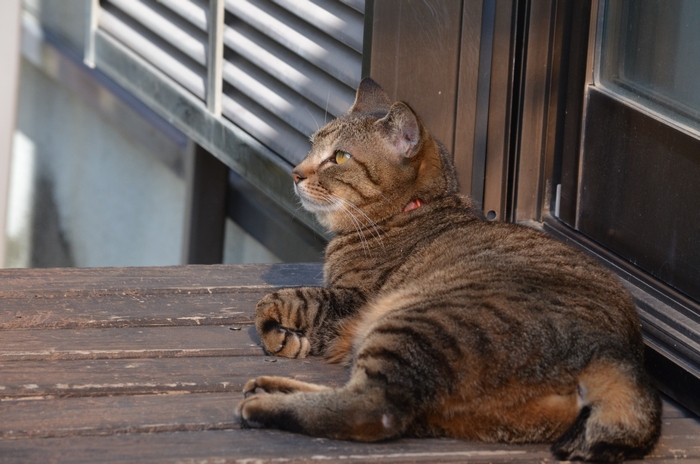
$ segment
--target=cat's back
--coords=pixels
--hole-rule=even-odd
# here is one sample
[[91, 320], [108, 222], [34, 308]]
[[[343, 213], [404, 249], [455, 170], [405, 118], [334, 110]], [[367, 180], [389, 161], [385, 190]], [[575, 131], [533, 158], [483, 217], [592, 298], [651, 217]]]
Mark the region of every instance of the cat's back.
[[385, 260], [397, 259], [397, 274], [419, 273], [426, 277], [431, 273], [443, 273], [446, 268], [454, 269], [453, 278], [465, 277], [488, 273], [493, 280], [542, 286], [559, 282], [562, 286], [580, 284], [581, 277], [611, 285], [611, 274], [585, 254], [556, 240], [543, 232], [525, 226], [497, 221], [485, 221], [473, 208], [470, 200], [460, 195], [454, 195], [398, 217], [389, 226], [383, 245], [395, 241], [391, 246], [399, 248], [404, 252], [398, 256], [382, 255]]
[[475, 288], [486, 286], [494, 290], [518, 293], [524, 298], [528, 295], [544, 296], [550, 293], [565, 296], [581, 295], [601, 301], [608, 298], [624, 306], [632, 304], [629, 296], [615, 277], [590, 257], [540, 231], [516, 224], [484, 220], [469, 198], [461, 195], [450, 195], [411, 211], [400, 214], [363, 231], [339, 235], [331, 241], [327, 249], [325, 267], [326, 285], [360, 286], [364, 283], [377, 291], [390, 291], [396, 288], [410, 286], [424, 287], [426, 282], [434, 285], [435, 292], [446, 291], [453, 286], [470, 285]]
[[468, 199], [457, 195], [412, 212], [399, 220], [404, 222], [398, 241], [405, 254], [395, 257], [394, 270], [383, 284], [380, 294], [397, 293], [434, 302], [439, 301], [442, 306], [467, 311], [471, 319], [509, 318], [528, 331], [541, 331], [543, 326], [572, 333], [572, 327], [576, 326], [574, 333], [587, 338], [594, 337], [602, 326], [619, 335], [624, 342], [637, 344], [638, 320], [632, 299], [615, 277], [591, 258], [540, 231], [515, 224], [483, 220], [474, 212]]

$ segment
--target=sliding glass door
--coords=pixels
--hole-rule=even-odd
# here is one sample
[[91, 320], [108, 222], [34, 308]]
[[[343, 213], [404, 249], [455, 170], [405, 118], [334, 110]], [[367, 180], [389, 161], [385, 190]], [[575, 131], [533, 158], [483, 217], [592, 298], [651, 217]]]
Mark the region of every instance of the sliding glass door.
[[[693, 0], [611, 0], [594, 3], [589, 53], [588, 82], [584, 89], [584, 107], [576, 163], [563, 163], [560, 192], [555, 210], [560, 220], [590, 240], [655, 293], [660, 304], [639, 303], [648, 344], [654, 349], [650, 356], [657, 361], [672, 361], [684, 375], [700, 381], [700, 32], [700, 2]], [[660, 374], [662, 387], [672, 393], [679, 383], [678, 374]]]

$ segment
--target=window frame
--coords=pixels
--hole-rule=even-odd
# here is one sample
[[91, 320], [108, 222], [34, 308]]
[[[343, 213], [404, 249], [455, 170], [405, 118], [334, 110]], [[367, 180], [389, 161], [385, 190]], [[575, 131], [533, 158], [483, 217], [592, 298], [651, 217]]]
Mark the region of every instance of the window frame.
[[[529, 31], [521, 56], [524, 61], [522, 111], [518, 117], [518, 142], [514, 153], [502, 155], [517, 159], [517, 175], [515, 179], [514, 220], [536, 227], [590, 254], [618, 275], [635, 300], [639, 311], [646, 348], [647, 367], [661, 390], [696, 413], [700, 414], [700, 367], [696, 341], [700, 334], [697, 322], [689, 315], [700, 314], [700, 304], [626, 261], [569, 225], [576, 223], [583, 153], [583, 138], [591, 88], [595, 90], [594, 72], [600, 41], [598, 26], [601, 19], [603, 0], [568, 2], [564, 0], [530, 0]], [[542, 78], [540, 69], [547, 68], [546, 79]], [[564, 207], [567, 200], [570, 207]]]

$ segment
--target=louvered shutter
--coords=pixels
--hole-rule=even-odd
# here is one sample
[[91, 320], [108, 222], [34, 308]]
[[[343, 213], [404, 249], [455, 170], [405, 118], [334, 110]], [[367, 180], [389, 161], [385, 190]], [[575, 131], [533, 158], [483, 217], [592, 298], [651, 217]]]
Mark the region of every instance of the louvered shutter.
[[[196, 0], [102, 0], [97, 19], [97, 30], [105, 32], [149, 63], [205, 104], [212, 98], [220, 99], [221, 115], [287, 161], [291, 165], [297, 164], [308, 152], [310, 135], [327, 121], [347, 111], [354, 98], [354, 89], [360, 81], [361, 72], [364, 0], [220, 0], [225, 12], [222, 24], [223, 55], [210, 57], [209, 48], [211, 30], [210, 3]], [[215, 94], [208, 76], [217, 59], [221, 59], [221, 94]], [[205, 136], [207, 131], [198, 130], [193, 133]]]
[[200, 99], [204, 100], [206, 92], [208, 28], [208, 7], [199, 2], [184, 0], [167, 0], [158, 2], [145, 0], [111, 0], [100, 3], [102, 7], [98, 17], [98, 26], [174, 80]]

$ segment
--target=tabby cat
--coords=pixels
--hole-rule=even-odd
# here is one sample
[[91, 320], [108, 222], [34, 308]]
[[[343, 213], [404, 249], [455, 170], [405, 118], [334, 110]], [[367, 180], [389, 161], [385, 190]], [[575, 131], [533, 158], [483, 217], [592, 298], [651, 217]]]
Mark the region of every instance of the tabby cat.
[[256, 327], [268, 354], [293, 358], [317, 355], [353, 366], [347, 385], [336, 389], [279, 377], [260, 377], [248, 382], [236, 413], [242, 427], [270, 427], [322, 437], [373, 442], [396, 437], [450, 437], [491, 442], [551, 442], [556, 458], [615, 461], [643, 456], [652, 449], [660, 433], [660, 400], [642, 366], [643, 344], [634, 302], [615, 277], [587, 256], [535, 230], [508, 223], [485, 221], [468, 198], [459, 194], [454, 167], [448, 152], [426, 129], [416, 114], [403, 102], [392, 103], [384, 91], [371, 79], [362, 80], [349, 113], [324, 126], [312, 138], [313, 146], [307, 158], [293, 170], [293, 183], [304, 207], [335, 235], [326, 248], [323, 287], [287, 288], [265, 296], [256, 307]]

